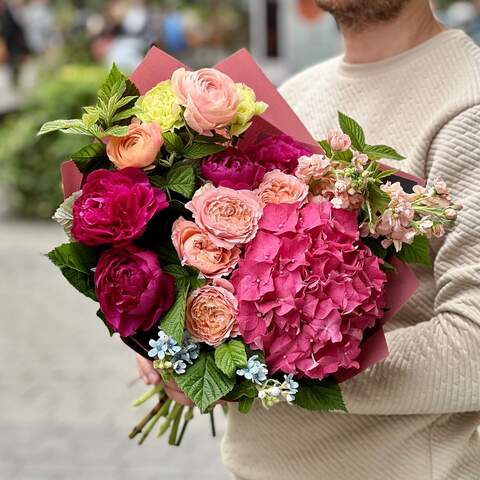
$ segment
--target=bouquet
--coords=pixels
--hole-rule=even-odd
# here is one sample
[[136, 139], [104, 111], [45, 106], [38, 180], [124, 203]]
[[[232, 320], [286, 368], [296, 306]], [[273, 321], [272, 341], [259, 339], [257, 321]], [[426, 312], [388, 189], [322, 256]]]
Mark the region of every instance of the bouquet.
[[[210, 414], [217, 403], [248, 413], [257, 398], [267, 409], [281, 402], [312, 410], [345, 410], [339, 384], [388, 355], [382, 327], [413, 293], [417, 285], [409, 263], [429, 264], [429, 238], [442, 236], [453, 224], [460, 206], [451, 201], [447, 186], [440, 178], [426, 188], [422, 180], [384, 166], [379, 160], [402, 160], [402, 156], [392, 147], [368, 144], [358, 122], [339, 112], [339, 129], [330, 130], [324, 139], [316, 143], [245, 50], [211, 68], [192, 71], [154, 47], [129, 80], [114, 65], [99, 92], [96, 105], [85, 107], [81, 119], [48, 121], [38, 133], [56, 131], [89, 136], [92, 140], [61, 167], [66, 198], [53, 217], [63, 226], [70, 240], [47, 255], [76, 289], [99, 304], [98, 315], [112, 335], [117, 332], [125, 344], [152, 361], [165, 382], [141, 396], [136, 405], [155, 397], [155, 406], [131, 433], [131, 437], [141, 434], [141, 443], [161, 419], [160, 435], [169, 430], [169, 444], [179, 444], [196, 407]], [[166, 396], [164, 384], [174, 383], [192, 402], [192, 408], [177, 404]]]

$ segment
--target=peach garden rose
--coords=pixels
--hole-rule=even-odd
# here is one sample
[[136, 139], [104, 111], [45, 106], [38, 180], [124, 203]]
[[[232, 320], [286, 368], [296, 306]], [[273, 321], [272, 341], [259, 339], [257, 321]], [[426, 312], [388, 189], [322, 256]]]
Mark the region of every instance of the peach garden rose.
[[294, 176], [284, 173], [279, 170], [273, 170], [273, 171], [266, 173], [261, 183], [258, 188], [257, 193], [263, 204], [273, 203], [274, 204], [303, 202], [308, 194], [308, 186], [303, 182]]
[[240, 249], [236, 247], [228, 249], [215, 245], [210, 239], [207, 233], [203, 232], [195, 223], [181, 217], [174, 222], [172, 230], [172, 239], [174, 246], [183, 265], [188, 265], [196, 268], [204, 275], [209, 278], [213, 278], [230, 273], [239, 261]]
[[212, 346], [217, 346], [230, 337], [238, 336], [238, 326], [236, 318], [238, 307], [237, 299], [235, 298], [233, 286], [227, 280], [219, 280], [213, 285], [208, 285], [194, 291], [189, 297], [187, 301], [185, 327], [194, 339], [204, 342]]
[[164, 142], [163, 139], [161, 129], [157, 123], [140, 123], [134, 122], [129, 125], [128, 132], [124, 137], [111, 137], [106, 148], [107, 154], [111, 162], [119, 169], [130, 167], [143, 168], [149, 167], [154, 161]]
[[193, 214], [196, 224], [207, 233], [211, 241], [216, 245], [227, 249], [231, 249], [238, 245], [245, 244], [253, 239], [258, 229], [258, 224], [263, 212], [261, 203], [256, 193], [246, 190], [236, 190], [224, 187], [215, 187], [211, 184], [206, 184], [196, 192], [192, 199], [186, 206]]
[[178, 98], [181, 105], [185, 107], [184, 117], [186, 122], [192, 129], [201, 134], [211, 136], [211, 131], [228, 126], [236, 116], [240, 101], [240, 95], [234, 82], [231, 78], [216, 69], [206, 68], [192, 72], [181, 68], [174, 72], [172, 78], [172, 88]]

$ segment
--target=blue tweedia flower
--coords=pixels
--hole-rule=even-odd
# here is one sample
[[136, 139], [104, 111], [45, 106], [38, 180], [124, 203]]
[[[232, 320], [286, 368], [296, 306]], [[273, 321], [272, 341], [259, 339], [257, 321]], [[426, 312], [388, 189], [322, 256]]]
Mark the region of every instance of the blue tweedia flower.
[[284, 375], [284, 382], [290, 391], [290, 393], [294, 395], [298, 393], [299, 383], [294, 380], [293, 378], [293, 374], [288, 374], [290, 375]]
[[246, 368], [240, 369], [236, 371], [237, 375], [246, 377], [244, 379], [250, 380], [255, 383], [260, 384], [267, 380], [268, 371], [266, 365], [258, 361], [258, 356], [254, 355], [248, 359]]
[[185, 335], [182, 349], [177, 352], [172, 359], [173, 362], [180, 360], [184, 362], [189, 365], [193, 364], [194, 360], [198, 359], [200, 352], [200, 347], [199, 343], [192, 341], [188, 335]]
[[184, 374], [186, 371], [186, 367], [187, 367], [186, 363], [182, 360], [178, 360], [173, 363], [173, 369], [176, 374]]
[[149, 340], [149, 344], [152, 348], [148, 353], [149, 357], [153, 358], [157, 357], [158, 359], [163, 360], [167, 354], [172, 356], [181, 350], [181, 348], [174, 339], [168, 336], [164, 331], [160, 330], [158, 336], [159, 337], [157, 340], [153, 339]]

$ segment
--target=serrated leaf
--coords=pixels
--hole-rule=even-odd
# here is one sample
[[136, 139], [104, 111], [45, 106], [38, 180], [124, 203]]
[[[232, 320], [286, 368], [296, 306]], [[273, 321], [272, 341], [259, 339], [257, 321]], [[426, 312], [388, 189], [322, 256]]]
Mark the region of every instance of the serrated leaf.
[[165, 147], [168, 152], [172, 154], [172, 153], [176, 153], [181, 154], [184, 150], [184, 144], [181, 137], [175, 133], [169, 131], [163, 133], [163, 138], [165, 143]]
[[183, 152], [183, 156], [188, 159], [194, 160], [201, 159], [222, 151], [226, 149], [225, 146], [212, 143], [211, 144], [203, 143], [193, 143], [192, 145], [186, 148]]
[[355, 120], [341, 112], [338, 112], [338, 117], [340, 126], [343, 132], [349, 136], [352, 142], [352, 146], [357, 150], [363, 152], [365, 145], [365, 136], [364, 132], [362, 128]]
[[125, 89], [123, 93], [128, 96], [138, 96], [139, 92], [137, 88], [118, 68], [115, 63], [114, 63], [104, 83], [101, 87], [98, 93], [98, 97], [102, 99], [107, 103], [109, 98], [111, 98], [115, 92], [115, 88], [119, 86], [119, 82], [125, 81]]
[[199, 278], [199, 271], [191, 267], [184, 266], [178, 265], [168, 265], [163, 269], [175, 278], [177, 282], [186, 282], [193, 289], [199, 288], [204, 285], [205, 281]]
[[350, 164], [353, 158], [353, 154], [351, 150], [347, 150], [345, 151], [337, 151], [333, 153], [333, 157], [335, 160]]
[[371, 159], [382, 159], [402, 160], [406, 158], [399, 154], [394, 148], [384, 145], [366, 145], [363, 151], [363, 153], [367, 154]]
[[235, 376], [236, 370], [245, 367], [247, 363], [247, 356], [245, 346], [240, 340], [232, 340], [227, 343], [224, 343], [217, 347], [214, 354], [215, 362], [218, 368], [225, 374], [230, 377]]
[[224, 398], [229, 401], [235, 401], [239, 400], [243, 397], [255, 399], [258, 395], [258, 391], [253, 382], [249, 380], [245, 380], [240, 383], [235, 385], [231, 392]]
[[122, 120], [128, 119], [135, 116], [137, 112], [136, 108], [129, 108], [131, 109], [124, 110], [120, 112], [115, 114], [112, 119], [113, 122], [118, 122]]
[[193, 365], [189, 367], [185, 373], [180, 375], [175, 374], [174, 377], [179, 387], [187, 397], [191, 399], [202, 412], [205, 412], [209, 407], [229, 393], [233, 388], [235, 384], [235, 380], [228, 377], [222, 372], [217, 367], [212, 353], [202, 353], [199, 358]]
[[111, 127], [103, 132], [103, 136], [105, 137], [107, 136], [122, 137], [126, 135], [127, 135], [129, 128], [128, 126], [123, 126], [117, 125]]
[[417, 235], [414, 240], [412, 244], [403, 243], [401, 251], [396, 253], [396, 256], [405, 263], [418, 264], [426, 266], [430, 266], [431, 264], [430, 252], [428, 239], [422, 235]]
[[166, 313], [161, 321], [161, 327], [163, 331], [173, 338], [180, 344], [181, 344], [183, 336], [185, 319], [186, 302], [189, 289], [188, 283], [180, 281], [176, 281], [176, 297], [173, 305], [167, 313]]
[[248, 414], [251, 410], [254, 404], [255, 399], [246, 397], [244, 397], [240, 399], [238, 407], [240, 413], [244, 414]]
[[189, 199], [192, 197], [195, 190], [196, 182], [195, 172], [192, 166], [187, 165], [176, 168], [170, 170], [167, 175], [164, 187], [176, 192]]
[[82, 148], [73, 154], [71, 158], [75, 163], [78, 169], [84, 174], [98, 168], [108, 168], [110, 162], [106, 154], [105, 144], [101, 143], [92, 143]]
[[379, 212], [383, 212], [387, 207], [390, 202], [390, 198], [387, 193], [384, 192], [377, 183], [372, 182], [368, 184], [368, 196], [367, 200], [369, 203], [373, 214]]
[[346, 407], [344, 403], [340, 387], [338, 384], [326, 382], [300, 382], [300, 386], [297, 394], [296, 394], [294, 403], [299, 406], [308, 410], [317, 411], [347, 411]]
[[73, 242], [64, 244], [56, 248], [47, 254], [47, 257], [60, 269], [62, 273], [72, 286], [88, 297], [96, 301], [97, 300], [93, 281], [93, 273], [92, 269], [97, 265], [98, 256], [95, 250], [82, 244]]
[[329, 158], [331, 158], [333, 154], [333, 152], [327, 140], [322, 140], [318, 142], [321, 147], [324, 151], [326, 156]]
[[61, 120], [56, 120], [44, 123], [37, 134], [38, 136], [42, 135], [57, 131], [71, 129], [75, 128], [79, 128], [86, 129], [81, 119], [72, 119], [68, 120], [64, 119], [59, 119]]

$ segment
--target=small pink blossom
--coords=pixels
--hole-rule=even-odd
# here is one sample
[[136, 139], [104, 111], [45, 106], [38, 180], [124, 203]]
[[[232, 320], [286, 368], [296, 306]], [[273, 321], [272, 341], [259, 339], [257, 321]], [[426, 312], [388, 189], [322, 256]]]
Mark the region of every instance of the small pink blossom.
[[325, 155], [316, 154], [309, 156], [303, 156], [298, 159], [298, 165], [295, 172], [295, 176], [307, 184], [314, 180], [322, 180], [331, 170], [331, 164], [329, 159]]
[[353, 154], [352, 162], [353, 166], [358, 170], [356, 171], [362, 172], [369, 161], [369, 159], [368, 155], [354, 151]]
[[335, 151], [347, 151], [351, 146], [351, 140], [349, 136], [345, 134], [338, 130], [332, 129], [328, 131], [327, 137], [327, 141], [331, 147]]
[[239, 245], [247, 243], [254, 238], [258, 229], [258, 222], [262, 216], [263, 210], [260, 200], [254, 192], [246, 190], [235, 190], [224, 187], [215, 187], [211, 184], [206, 184], [197, 191], [190, 202], [186, 204], [186, 208], [192, 212], [196, 223], [202, 230], [206, 232], [213, 243], [222, 248], [231, 249]]
[[263, 204], [273, 203], [277, 204], [282, 203], [290, 203], [303, 202], [308, 194], [308, 186], [297, 178], [295, 176], [284, 173], [279, 170], [273, 170], [273, 171], [266, 173], [256, 192]]

